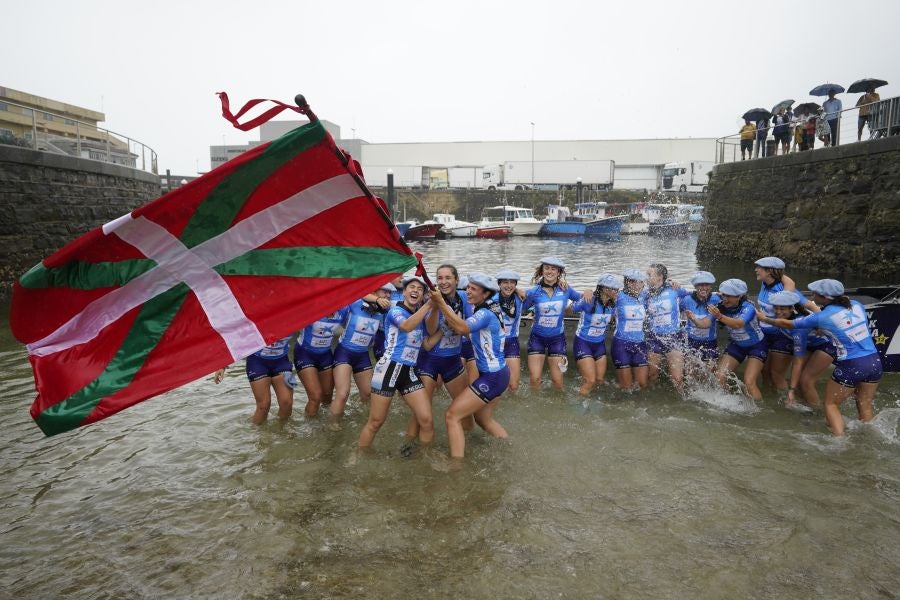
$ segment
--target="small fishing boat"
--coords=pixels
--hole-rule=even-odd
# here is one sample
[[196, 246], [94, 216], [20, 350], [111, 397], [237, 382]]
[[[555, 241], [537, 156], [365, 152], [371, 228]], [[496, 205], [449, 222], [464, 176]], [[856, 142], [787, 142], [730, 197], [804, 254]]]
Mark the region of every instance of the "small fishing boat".
[[586, 223], [586, 235], [591, 236], [616, 236], [622, 233], [623, 226], [628, 219], [628, 215], [618, 215], [616, 216], [609, 216], [594, 220]]
[[426, 221], [422, 224], [438, 223], [442, 225], [442, 229], [440, 233], [447, 237], [455, 237], [468, 238], [475, 237], [477, 226], [475, 223], [457, 220], [454, 214], [440, 213], [433, 214], [433, 220]]
[[621, 228], [620, 233], [623, 234], [649, 234], [649, 222], [639, 213], [630, 213]]
[[543, 237], [577, 237], [585, 235], [586, 227], [586, 223], [571, 215], [571, 211], [566, 207], [558, 205], [552, 204], [548, 206], [548, 215], [538, 234]]
[[442, 229], [443, 225], [438, 223], [425, 223], [419, 224], [415, 221], [411, 221], [410, 226], [404, 235], [405, 240], [433, 240], [437, 238], [438, 232]]
[[479, 226], [476, 230], [475, 237], [485, 239], [504, 239], [509, 237], [512, 233], [512, 228], [508, 225], [490, 225], [486, 226]]
[[650, 204], [648, 212], [649, 227], [648, 228], [650, 235], [665, 237], [678, 237], [687, 235], [690, 227], [689, 209], [687, 205], [673, 204]]
[[488, 227], [498, 225], [507, 225], [511, 227], [511, 235], [537, 235], [543, 223], [534, 217], [532, 209], [506, 205], [487, 207], [483, 209], [482, 216], [482, 220], [478, 225], [481, 227]]

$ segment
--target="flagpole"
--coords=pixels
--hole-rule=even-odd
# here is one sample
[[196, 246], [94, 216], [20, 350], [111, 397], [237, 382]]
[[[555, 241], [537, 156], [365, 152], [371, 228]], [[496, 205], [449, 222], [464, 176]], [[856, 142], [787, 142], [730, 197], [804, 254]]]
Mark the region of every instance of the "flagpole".
[[[356, 169], [350, 167], [349, 155], [335, 145], [332, 139], [332, 146], [336, 155], [344, 167], [367, 197], [375, 206], [378, 212], [391, 230], [396, 233], [396, 239], [418, 259], [416, 274], [422, 277], [431, 289], [435, 287], [428, 275], [422, 260], [422, 254], [411, 250], [397, 229], [393, 221], [376, 197], [367, 186], [365, 182]], [[318, 122], [319, 120], [309, 105], [304, 95], [297, 94], [294, 100], [302, 114], [306, 115], [310, 122]]]

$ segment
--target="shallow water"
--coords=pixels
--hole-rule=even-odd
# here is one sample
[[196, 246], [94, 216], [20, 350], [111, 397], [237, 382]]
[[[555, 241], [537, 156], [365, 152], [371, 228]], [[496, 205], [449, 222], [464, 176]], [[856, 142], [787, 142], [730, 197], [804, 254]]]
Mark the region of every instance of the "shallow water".
[[[464, 468], [451, 471], [442, 424], [434, 448], [404, 459], [398, 454], [408, 410], [397, 400], [371, 455], [354, 460], [354, 445], [366, 414], [353, 396], [342, 431], [329, 431], [321, 420], [304, 421], [302, 391], [295, 399], [295, 415], [288, 423], [249, 424], [252, 402], [241, 364], [231, 367], [222, 385], [201, 380], [84, 429], [46, 439], [28, 417], [33, 385], [25, 353], [4, 330], [0, 333], [0, 419], [0, 588], [12, 597], [376, 597], [646, 598], [799, 597], [888, 598], [900, 595], [900, 375], [886, 375], [876, 398], [876, 422], [859, 425], [851, 402], [845, 406], [849, 435], [837, 440], [828, 435], [821, 415], [803, 416], [782, 410], [770, 390], [761, 404], [699, 384], [679, 399], [665, 382], [643, 394], [625, 394], [607, 386], [586, 401], [577, 397], [574, 365], [567, 374], [565, 392], [523, 392], [505, 397], [496, 414], [512, 437], [503, 443], [476, 432], [469, 435]], [[664, 261], [674, 277], [685, 280], [696, 268], [693, 239], [668, 241], [633, 236], [617, 242], [567, 242], [518, 238], [508, 241], [450, 241], [416, 245], [432, 271], [440, 262], [455, 262], [463, 273], [478, 268], [492, 273], [504, 265], [530, 274], [538, 256], [555, 253], [571, 263], [569, 280], [580, 289], [590, 287], [600, 271]], [[449, 403], [443, 392], [436, 401], [436, 415]]]

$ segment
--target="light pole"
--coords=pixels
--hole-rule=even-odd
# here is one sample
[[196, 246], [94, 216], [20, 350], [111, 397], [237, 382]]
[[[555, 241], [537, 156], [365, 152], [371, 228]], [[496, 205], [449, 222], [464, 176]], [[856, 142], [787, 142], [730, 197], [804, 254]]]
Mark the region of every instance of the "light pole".
[[583, 187], [582, 178], [577, 176], [576, 183], [576, 202], [581, 204], [582, 199]]
[[534, 189], [535, 174], [534, 173], [534, 129], [535, 123], [530, 121], [531, 127], [531, 179], [532, 189]]
[[394, 193], [394, 177], [392, 169], [387, 169], [387, 195], [388, 209], [391, 217], [395, 222], [397, 218], [396, 208], [396, 204], [393, 197]]

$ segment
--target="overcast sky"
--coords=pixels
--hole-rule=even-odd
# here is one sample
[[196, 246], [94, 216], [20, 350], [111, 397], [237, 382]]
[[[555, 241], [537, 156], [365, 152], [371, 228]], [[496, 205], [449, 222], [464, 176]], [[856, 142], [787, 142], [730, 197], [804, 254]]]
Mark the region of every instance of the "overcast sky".
[[[140, 140], [158, 151], [160, 169], [186, 175], [209, 169], [209, 146], [258, 139], [256, 132], [241, 133], [223, 119], [215, 92], [228, 91], [234, 110], [252, 97], [289, 100], [303, 92], [318, 115], [341, 126], [344, 138], [355, 135], [370, 142], [529, 140], [533, 131], [537, 140], [716, 137], [737, 131], [743, 111], [756, 106], [770, 107], [786, 97], [808, 102], [811, 87], [826, 82], [849, 83], [863, 77], [877, 77], [892, 82], [879, 90], [883, 98], [900, 94], [900, 47], [896, 35], [900, 2], [838, 1], [793, 2], [669, 1], [576, 2], [406, 1], [169, 1], [96, 0], [28, 2], [5, 3], [0, 85], [105, 112], [107, 128]], [[854, 106], [858, 95], [844, 94], [844, 107]]]

